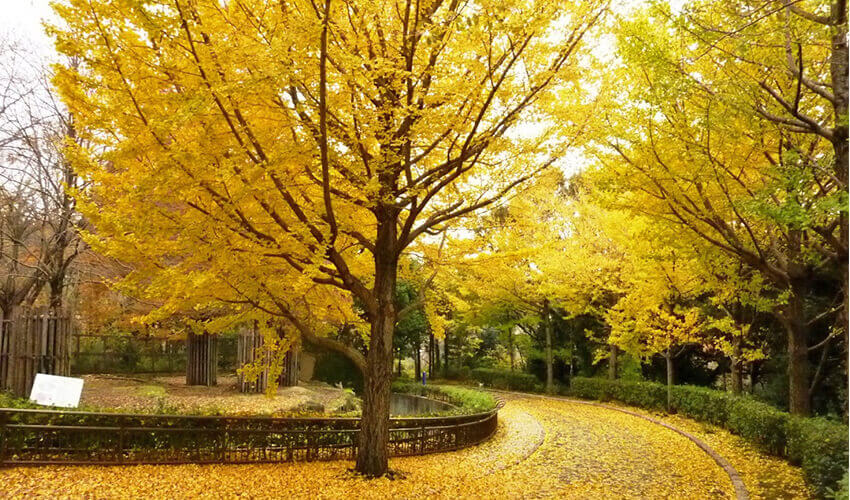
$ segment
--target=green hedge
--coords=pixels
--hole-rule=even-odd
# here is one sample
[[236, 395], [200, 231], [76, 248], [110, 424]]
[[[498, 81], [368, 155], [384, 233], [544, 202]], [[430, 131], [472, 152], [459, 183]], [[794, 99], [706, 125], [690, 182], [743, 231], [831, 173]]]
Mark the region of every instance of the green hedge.
[[[702, 387], [684, 386], [674, 386], [672, 391], [671, 410], [697, 420], [720, 426], [754, 443], [767, 452], [788, 458], [791, 462], [801, 467], [807, 480], [819, 496], [824, 496], [840, 488], [840, 481], [847, 471], [848, 453], [848, 426], [821, 418], [806, 418], [794, 417], [767, 404], [745, 397]], [[667, 385], [649, 382], [634, 382], [593, 378], [573, 377], [568, 394], [579, 398], [621, 402], [630, 405], [656, 410], [665, 410], [667, 403]]]
[[792, 463], [800, 465], [807, 480], [816, 487], [819, 494], [825, 494], [828, 489], [840, 489], [839, 480], [847, 474], [848, 452], [848, 428], [831, 421], [821, 418], [811, 418], [789, 417], [786, 426], [787, 439], [786, 444], [786, 455]]
[[733, 433], [741, 436], [754, 443], [767, 452], [777, 455], [784, 456], [787, 439], [787, 433], [786, 429], [790, 415], [762, 402], [756, 401], [746, 397], [734, 397], [728, 399], [728, 420], [724, 423], [718, 423], [718, 425], [725, 427]]
[[470, 376], [472, 380], [479, 382], [485, 386], [498, 389], [522, 391], [541, 391], [542, 387], [537, 378], [533, 375], [522, 372], [497, 369], [481, 368], [476, 368], [471, 371]]
[[571, 381], [570, 394], [577, 397], [587, 399], [594, 399], [604, 401], [619, 401], [630, 405], [659, 410], [666, 408], [666, 387], [647, 382], [627, 381], [619, 381], [613, 382], [606, 379], [574, 377]]

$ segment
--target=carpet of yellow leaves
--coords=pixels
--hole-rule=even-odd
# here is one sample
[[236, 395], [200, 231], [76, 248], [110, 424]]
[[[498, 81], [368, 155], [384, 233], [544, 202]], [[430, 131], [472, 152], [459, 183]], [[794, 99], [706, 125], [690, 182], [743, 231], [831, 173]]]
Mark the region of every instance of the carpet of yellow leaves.
[[347, 401], [348, 394], [345, 390], [316, 382], [305, 383], [296, 387], [280, 387], [272, 398], [264, 394], [241, 394], [236, 387], [236, 377], [232, 375], [218, 376], [218, 385], [211, 387], [185, 385], [185, 376], [164, 376], [144, 380], [117, 376], [86, 375], [81, 401], [84, 406], [97, 409], [106, 408], [114, 411], [131, 412], [150, 412], [165, 407], [169, 412], [238, 415], [287, 415], [305, 413], [297, 409], [305, 403], [320, 404], [328, 413]]
[[[0, 471], [0, 489], [12, 498], [50, 497], [123, 498], [551, 498], [732, 498], [732, 485], [724, 471], [686, 437], [647, 421], [608, 409], [562, 401], [505, 394], [507, 404], [500, 412], [500, 426], [494, 438], [479, 446], [452, 453], [393, 459], [390, 466], [406, 478], [366, 480], [348, 473], [349, 462], [328, 462], [291, 464], [17, 468]], [[680, 418], [670, 422], [700, 435], [738, 467], [756, 499], [766, 490], [757, 488], [758, 481], [775, 474], [778, 464], [720, 432], [704, 434], [700, 425]], [[789, 474], [782, 483], [805, 496], [805, 491], [798, 473]]]
[[793, 466], [781, 458], [762, 453], [755, 446], [739, 436], [735, 436], [724, 429], [676, 415], [659, 414], [629, 407], [628, 410], [647, 415], [690, 433], [701, 440], [731, 463], [743, 480], [752, 498], [781, 499], [802, 499], [813, 498], [814, 494], [805, 484], [801, 469]]

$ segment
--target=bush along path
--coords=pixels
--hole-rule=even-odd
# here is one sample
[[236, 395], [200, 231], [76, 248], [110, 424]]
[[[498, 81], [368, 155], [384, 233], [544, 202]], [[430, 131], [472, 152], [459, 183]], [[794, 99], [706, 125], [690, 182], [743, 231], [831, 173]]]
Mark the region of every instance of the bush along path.
[[674, 386], [668, 399], [667, 386], [655, 383], [574, 377], [568, 394], [578, 398], [617, 402], [653, 411], [671, 411], [698, 421], [722, 428], [747, 441], [750, 446], [769, 454], [788, 459], [792, 464], [800, 466], [807, 481], [818, 497], [830, 496], [839, 489], [842, 476], [846, 482], [848, 458], [848, 426], [821, 418], [804, 418], [792, 416], [769, 405], [752, 399], [702, 387]]
[[[104, 498], [169, 498], [173, 497], [226, 498], [242, 497], [263, 498], [571, 498], [580, 499], [613, 498], [736, 499], [735, 487], [726, 472], [687, 437], [649, 421], [612, 409], [561, 399], [549, 399], [533, 395], [512, 393], [500, 395], [505, 403], [499, 414], [500, 426], [493, 438], [481, 445], [450, 453], [391, 459], [390, 466], [400, 476], [367, 480], [350, 474], [351, 462], [325, 462], [280, 464], [105, 467], [98, 466], [22, 468], [0, 469], [0, 489], [10, 498], [51, 498], [57, 496]], [[714, 434], [707, 437], [699, 428], [686, 428], [731, 461], [740, 470], [753, 498], [805, 498], [811, 496], [798, 470], [778, 458], [738, 450], [739, 443], [728, 443]], [[769, 488], [748, 482], [750, 478], [764, 475], [780, 479]], [[740, 463], [745, 460], [750, 464], [744, 469]]]

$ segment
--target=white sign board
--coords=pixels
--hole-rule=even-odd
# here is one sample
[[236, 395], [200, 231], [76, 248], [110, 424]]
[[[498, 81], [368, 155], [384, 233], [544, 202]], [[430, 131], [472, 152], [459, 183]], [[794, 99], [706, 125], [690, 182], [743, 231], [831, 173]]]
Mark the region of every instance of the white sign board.
[[37, 373], [33, 385], [30, 398], [30, 401], [43, 405], [74, 408], [79, 405], [84, 380], [80, 378], [74, 378]]

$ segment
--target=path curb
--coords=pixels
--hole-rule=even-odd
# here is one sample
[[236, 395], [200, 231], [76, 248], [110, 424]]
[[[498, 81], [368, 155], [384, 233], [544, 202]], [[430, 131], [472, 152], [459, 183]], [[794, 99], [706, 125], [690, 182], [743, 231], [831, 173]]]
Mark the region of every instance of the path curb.
[[624, 413], [643, 419], [671, 430], [689, 439], [713, 459], [728, 475], [734, 488], [735, 496], [737, 500], [749, 500], [749, 493], [738, 471], [722, 456], [711, 448], [704, 442], [695, 436], [685, 431], [679, 429], [666, 423], [648, 416], [622, 408], [591, 401], [586, 401], [568, 398], [520, 392], [493, 390], [495, 389], [483, 388], [492, 392], [498, 392], [523, 396], [562, 401], [599, 407]]

